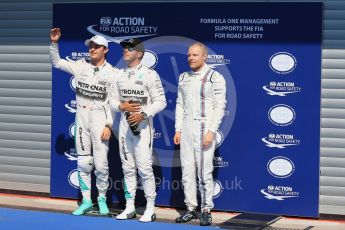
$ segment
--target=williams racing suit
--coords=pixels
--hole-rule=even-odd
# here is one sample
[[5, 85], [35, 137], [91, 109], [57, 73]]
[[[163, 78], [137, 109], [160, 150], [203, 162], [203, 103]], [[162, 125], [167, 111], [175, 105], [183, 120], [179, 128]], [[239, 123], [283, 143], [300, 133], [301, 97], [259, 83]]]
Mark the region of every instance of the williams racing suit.
[[141, 64], [131, 68], [127, 68], [121, 69], [114, 88], [115, 94], [110, 104], [115, 111], [119, 111], [119, 106], [121, 102], [130, 101], [140, 103], [142, 112], [146, 112], [147, 118], [140, 122], [138, 128], [140, 131], [140, 135], [134, 135], [126, 119], [125, 113], [122, 111], [119, 127], [119, 150], [121, 158], [124, 175], [124, 188], [126, 200], [134, 200], [137, 187], [137, 169], [141, 178], [146, 200], [151, 203], [155, 201], [156, 193], [155, 179], [152, 166], [153, 162], [152, 150], [153, 134], [153, 117], [159, 112], [163, 110], [166, 106], [166, 101], [164, 91], [158, 74], [153, 70], [149, 69]]
[[213, 161], [215, 146], [215, 139], [208, 149], [204, 149], [202, 146], [203, 139], [207, 132], [210, 131], [216, 134], [224, 114], [226, 103], [226, 83], [222, 75], [205, 64], [200, 71], [196, 72], [191, 71], [182, 73], [179, 77], [178, 95], [176, 106], [176, 116], [175, 131], [181, 133], [180, 146], [180, 154], [182, 170], [182, 182], [184, 187], [185, 201], [188, 208], [197, 208], [196, 177], [196, 171], [198, 177], [199, 185], [199, 189], [201, 196], [201, 209], [213, 209], [213, 178], [212, 174], [213, 170]]
[[112, 127], [113, 119], [110, 109], [108, 95], [110, 88], [114, 81], [117, 70], [106, 62], [101, 66], [95, 66], [85, 60], [72, 61], [68, 61], [60, 58], [58, 44], [52, 43], [50, 47], [50, 55], [53, 66], [59, 69], [74, 75], [76, 86], [76, 98], [77, 106], [75, 130], [75, 143], [78, 156], [77, 160], [78, 166], [78, 176], [80, 188], [84, 198], [90, 199], [91, 183], [91, 171], [95, 165], [96, 185], [100, 194], [105, 196], [108, 186], [108, 177], [109, 173], [107, 156], [108, 152], [108, 141], [101, 141], [101, 134], [105, 126]]

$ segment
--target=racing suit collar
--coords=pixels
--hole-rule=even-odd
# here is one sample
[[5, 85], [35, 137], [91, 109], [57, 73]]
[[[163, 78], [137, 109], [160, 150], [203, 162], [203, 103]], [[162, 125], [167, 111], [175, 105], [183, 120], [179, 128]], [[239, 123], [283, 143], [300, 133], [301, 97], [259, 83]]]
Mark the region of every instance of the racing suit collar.
[[139, 64], [133, 67], [127, 67], [125, 68], [125, 72], [133, 72], [134, 71], [135, 72], [139, 70], [142, 66], [142, 65], [141, 61]]
[[208, 68], [209, 70], [209, 66], [205, 63], [203, 67], [199, 71], [195, 72], [192, 70], [190, 71], [191, 75], [193, 75], [197, 76], [202, 75]]
[[94, 68], [99, 67], [97, 68], [101, 69], [107, 65], [108, 64], [106, 60], [105, 60], [103, 64], [99, 66], [96, 66], [91, 63], [90, 61], [90, 63], [92, 66]]
[[102, 65], [98, 66], [93, 65], [90, 61], [90, 66], [93, 71], [94, 76], [98, 74], [100, 70], [101, 70], [108, 64], [106, 60], [105, 61]]

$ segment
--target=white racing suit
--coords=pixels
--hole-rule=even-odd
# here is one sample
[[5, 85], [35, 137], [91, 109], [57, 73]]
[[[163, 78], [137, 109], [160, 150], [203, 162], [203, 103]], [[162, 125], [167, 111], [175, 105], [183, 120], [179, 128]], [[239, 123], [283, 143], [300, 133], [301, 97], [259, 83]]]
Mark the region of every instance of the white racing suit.
[[155, 179], [152, 166], [153, 162], [152, 148], [153, 136], [153, 117], [159, 112], [163, 110], [166, 106], [166, 101], [164, 91], [158, 74], [153, 70], [149, 69], [141, 64], [134, 67], [121, 69], [114, 88], [114, 100], [110, 100], [112, 108], [116, 111], [119, 111], [119, 106], [121, 102], [129, 101], [141, 103], [141, 110], [147, 114], [147, 119], [140, 122], [139, 125], [140, 135], [134, 135], [128, 124], [124, 112], [122, 112], [119, 127], [119, 149], [124, 175], [124, 190], [126, 200], [134, 200], [137, 187], [137, 169], [142, 181], [144, 191], [147, 202], [154, 203], [156, 195]]
[[213, 188], [214, 184], [212, 175], [213, 169], [213, 161], [215, 146], [215, 139], [208, 149], [203, 149], [202, 145], [203, 139], [207, 132], [210, 131], [216, 134], [222, 119], [226, 105], [226, 83], [222, 75], [218, 72], [213, 70], [205, 64], [199, 72], [195, 72], [191, 71], [182, 73], [179, 77], [178, 95], [176, 106], [176, 115], [175, 132], [181, 132], [180, 147], [180, 155], [182, 170], [182, 181], [184, 189], [185, 201], [188, 208], [193, 209], [197, 207], [197, 197], [196, 172], [198, 177], [199, 190], [201, 195], [201, 208], [210, 210], [214, 207], [213, 200]]
[[84, 198], [90, 199], [91, 185], [91, 171], [95, 165], [96, 185], [100, 195], [105, 195], [108, 188], [108, 178], [109, 172], [107, 155], [108, 153], [108, 141], [101, 141], [101, 134], [106, 125], [112, 128], [113, 118], [110, 109], [108, 96], [110, 87], [115, 80], [115, 75], [118, 70], [114, 68], [110, 64], [106, 62], [101, 66], [96, 67], [85, 60], [69, 61], [60, 58], [59, 52], [57, 44], [52, 43], [50, 47], [50, 55], [53, 66], [70, 74], [74, 75], [76, 86], [76, 98], [77, 106], [75, 130], [75, 145], [78, 156], [77, 160], [78, 166], [78, 176], [80, 188]]

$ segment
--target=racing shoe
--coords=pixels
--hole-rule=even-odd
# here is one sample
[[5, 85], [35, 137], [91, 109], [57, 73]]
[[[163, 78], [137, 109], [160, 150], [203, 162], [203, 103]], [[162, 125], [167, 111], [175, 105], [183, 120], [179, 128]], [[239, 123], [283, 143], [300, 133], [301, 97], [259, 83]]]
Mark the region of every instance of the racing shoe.
[[212, 218], [211, 213], [207, 211], [203, 211], [201, 214], [200, 226], [208, 226], [212, 224]]
[[152, 222], [156, 220], [155, 208], [153, 207], [147, 207], [144, 213], [139, 220], [141, 222]]
[[82, 215], [93, 209], [93, 204], [91, 200], [84, 199], [83, 198], [82, 203], [76, 210], [71, 213], [74, 215]]
[[97, 200], [98, 200], [99, 213], [102, 215], [107, 215], [109, 214], [109, 210], [106, 203], [106, 199], [105, 196], [99, 196]]
[[116, 219], [121, 220], [125, 220], [132, 219], [136, 217], [136, 214], [134, 206], [127, 206], [125, 210], [120, 214], [116, 216]]
[[176, 223], [183, 223], [188, 222], [194, 219], [197, 219], [197, 212], [196, 214], [195, 210], [187, 210], [184, 214], [177, 218], [175, 220]]

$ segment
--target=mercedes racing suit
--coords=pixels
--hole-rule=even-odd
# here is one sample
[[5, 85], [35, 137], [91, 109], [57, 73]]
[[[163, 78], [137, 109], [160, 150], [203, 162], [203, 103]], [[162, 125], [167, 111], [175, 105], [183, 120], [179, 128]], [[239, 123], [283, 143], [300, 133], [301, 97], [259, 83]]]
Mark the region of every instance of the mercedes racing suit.
[[215, 139], [208, 149], [202, 148], [203, 139], [207, 132], [210, 131], [216, 134], [222, 119], [226, 105], [226, 83], [222, 75], [205, 64], [200, 71], [196, 72], [191, 71], [182, 73], [179, 77], [178, 95], [176, 106], [176, 116], [175, 131], [181, 133], [180, 144], [180, 154], [182, 170], [182, 181], [184, 188], [185, 202], [188, 208], [197, 208], [196, 177], [196, 171], [198, 177], [199, 185], [199, 189], [201, 196], [201, 208], [210, 210], [214, 207], [213, 200], [213, 188], [214, 184], [212, 175], [213, 169], [213, 161], [215, 146]]
[[141, 64], [134, 67], [121, 69], [114, 88], [115, 93], [114, 98], [110, 103], [115, 111], [119, 111], [119, 107], [120, 103], [128, 101], [136, 102], [141, 104], [141, 110], [147, 114], [147, 118], [139, 123], [140, 135], [134, 135], [128, 124], [124, 112], [122, 112], [119, 127], [119, 148], [124, 175], [124, 189], [126, 200], [134, 200], [137, 187], [137, 169], [142, 181], [144, 191], [147, 202], [154, 202], [156, 195], [155, 179], [152, 166], [153, 162], [152, 150], [153, 134], [153, 117], [159, 112], [163, 110], [166, 106], [166, 101], [164, 91], [158, 74], [153, 70], [149, 69]]
[[107, 156], [108, 152], [108, 141], [101, 141], [101, 134], [105, 126], [112, 127], [113, 119], [110, 109], [108, 95], [111, 86], [115, 80], [116, 69], [106, 62], [101, 66], [95, 66], [85, 60], [69, 61], [60, 58], [58, 44], [52, 43], [50, 47], [50, 55], [53, 66], [70, 74], [74, 75], [76, 86], [76, 96], [77, 106], [75, 130], [75, 143], [78, 156], [77, 160], [78, 166], [78, 176], [80, 188], [84, 198], [90, 199], [91, 181], [91, 171], [95, 165], [96, 185], [100, 194], [105, 196], [108, 186], [108, 177], [109, 173]]

